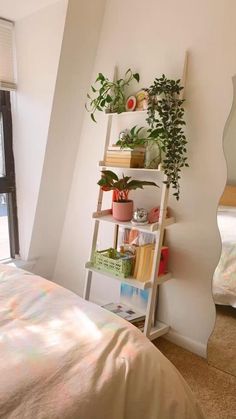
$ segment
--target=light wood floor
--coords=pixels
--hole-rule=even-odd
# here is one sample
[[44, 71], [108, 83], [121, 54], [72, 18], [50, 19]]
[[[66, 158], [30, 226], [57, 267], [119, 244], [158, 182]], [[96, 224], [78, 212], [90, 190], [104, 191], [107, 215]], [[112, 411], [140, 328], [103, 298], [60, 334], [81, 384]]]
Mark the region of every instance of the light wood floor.
[[154, 343], [157, 347], [175, 366], [181, 373], [189, 385], [196, 397], [207, 419], [236, 419], [236, 377], [221, 371], [209, 365], [206, 360], [169, 342], [163, 338], [159, 338]]

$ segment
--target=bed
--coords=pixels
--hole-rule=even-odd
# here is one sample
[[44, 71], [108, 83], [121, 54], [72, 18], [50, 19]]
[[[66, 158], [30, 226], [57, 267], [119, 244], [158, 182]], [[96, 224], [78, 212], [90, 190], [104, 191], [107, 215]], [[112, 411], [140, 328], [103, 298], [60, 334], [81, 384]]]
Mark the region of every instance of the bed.
[[0, 418], [11, 419], [201, 419], [203, 416], [187, 384], [175, 368], [141, 332], [129, 323], [106, 310], [84, 300], [68, 290], [40, 277], [7, 265], [0, 265]]
[[229, 305], [236, 308], [236, 186], [227, 185], [221, 199], [217, 214], [217, 220], [222, 242], [222, 249], [221, 256], [213, 277], [213, 295], [215, 303], [221, 305]]

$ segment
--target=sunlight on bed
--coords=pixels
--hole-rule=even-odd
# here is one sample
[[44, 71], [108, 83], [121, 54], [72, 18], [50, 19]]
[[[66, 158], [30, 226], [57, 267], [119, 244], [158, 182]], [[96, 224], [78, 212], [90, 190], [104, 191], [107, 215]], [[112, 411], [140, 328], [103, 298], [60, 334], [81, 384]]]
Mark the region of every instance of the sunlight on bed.
[[102, 335], [95, 323], [92, 322], [86, 314], [75, 306], [62, 312], [59, 317], [55, 316], [47, 321], [40, 324], [35, 323], [27, 324], [29, 322], [16, 319], [18, 326], [4, 329], [0, 337], [0, 347], [10, 349], [11, 355], [8, 359], [15, 365], [22, 361], [26, 356], [35, 359], [40, 358], [42, 354], [55, 355], [60, 355], [67, 352], [80, 344], [82, 338], [84, 344], [88, 338], [88, 341], [94, 340], [95, 344], [101, 339]]

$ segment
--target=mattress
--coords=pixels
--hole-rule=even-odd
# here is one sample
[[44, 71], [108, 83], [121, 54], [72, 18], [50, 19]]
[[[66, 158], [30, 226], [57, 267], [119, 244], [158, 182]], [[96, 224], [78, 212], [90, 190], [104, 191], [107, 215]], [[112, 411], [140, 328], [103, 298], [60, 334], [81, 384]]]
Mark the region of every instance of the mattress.
[[221, 256], [213, 277], [213, 296], [216, 304], [225, 305], [230, 305], [236, 308], [236, 208], [232, 207], [219, 207], [217, 216], [217, 220], [222, 242], [222, 249]]
[[21, 270], [0, 265], [0, 418], [9, 419], [148, 419], [201, 419], [203, 416], [187, 384], [175, 368], [141, 332], [129, 323], [104, 309], [83, 300], [73, 293], [49, 281]]

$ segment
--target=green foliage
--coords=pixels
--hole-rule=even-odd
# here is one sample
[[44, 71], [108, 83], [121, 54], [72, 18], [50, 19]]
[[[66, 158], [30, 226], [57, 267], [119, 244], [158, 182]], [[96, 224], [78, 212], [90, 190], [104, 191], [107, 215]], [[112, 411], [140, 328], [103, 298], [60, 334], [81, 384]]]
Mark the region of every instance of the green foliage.
[[157, 183], [147, 181], [131, 180], [131, 177], [123, 175], [119, 180], [118, 176], [115, 173], [109, 170], [103, 170], [101, 178], [98, 182], [98, 184], [102, 189], [104, 191], [110, 191], [112, 190], [116, 192], [116, 201], [128, 201], [128, 195], [129, 191], [139, 189], [143, 189], [144, 186], [153, 186], [158, 187]]
[[179, 201], [180, 189], [179, 181], [181, 170], [184, 166], [188, 167], [186, 153], [187, 152], [186, 147], [187, 141], [184, 133], [183, 126], [185, 125], [183, 104], [184, 100], [180, 99], [180, 94], [183, 87], [180, 86], [180, 80], [169, 80], [163, 74], [161, 78], [156, 78], [153, 84], [147, 90], [149, 96], [148, 103], [148, 115], [147, 122], [149, 126], [149, 137], [154, 140], [158, 141], [161, 149], [164, 154], [164, 158], [162, 162], [164, 172], [167, 176], [167, 186], [172, 185], [175, 191], [173, 194]]
[[137, 125], [128, 130], [126, 130], [124, 137], [116, 142], [116, 145], [119, 145], [122, 149], [125, 148], [129, 148], [133, 149], [136, 147], [143, 146], [147, 143], [147, 139], [145, 134], [141, 135], [144, 129], [146, 128], [142, 127], [138, 127]]
[[125, 72], [125, 77], [113, 82], [111, 81], [101, 73], [99, 73], [96, 79], [95, 84], [91, 86], [92, 94], [92, 98], [90, 94], [87, 94], [88, 102], [85, 106], [87, 111], [90, 112], [92, 120], [96, 122], [94, 115], [96, 111], [104, 111], [115, 112], [120, 113], [125, 111], [125, 91], [126, 87], [130, 84], [132, 80], [136, 80], [138, 83], [140, 78], [138, 73], [133, 73], [130, 68]]

